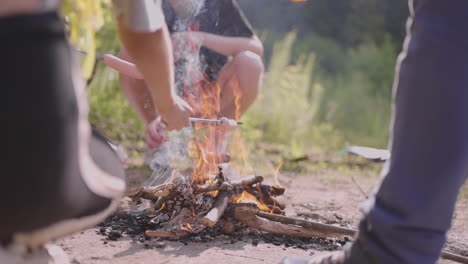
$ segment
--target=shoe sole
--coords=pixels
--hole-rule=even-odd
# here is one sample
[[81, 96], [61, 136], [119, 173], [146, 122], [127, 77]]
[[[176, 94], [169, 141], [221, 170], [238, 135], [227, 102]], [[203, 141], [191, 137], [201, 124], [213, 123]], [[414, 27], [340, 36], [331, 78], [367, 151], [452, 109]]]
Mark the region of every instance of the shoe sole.
[[115, 198], [106, 209], [97, 214], [79, 218], [69, 219], [55, 223], [49, 226], [35, 230], [31, 232], [27, 232], [17, 233], [13, 235], [13, 242], [22, 245], [24, 245], [30, 248], [36, 248], [56, 239], [90, 228], [101, 222], [116, 209], [117, 209], [123, 196], [116, 199]]

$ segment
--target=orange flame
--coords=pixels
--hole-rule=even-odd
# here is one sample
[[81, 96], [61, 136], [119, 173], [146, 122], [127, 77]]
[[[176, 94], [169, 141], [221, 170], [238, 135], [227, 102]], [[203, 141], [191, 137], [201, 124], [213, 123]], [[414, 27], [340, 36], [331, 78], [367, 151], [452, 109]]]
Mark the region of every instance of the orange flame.
[[182, 225], [180, 229], [184, 231], [191, 231], [193, 230], [192, 226], [188, 223], [184, 226]]
[[[195, 130], [199, 131], [203, 129], [204, 134], [192, 138], [190, 144], [193, 150], [194, 168], [192, 176], [192, 184], [203, 184], [213, 180], [219, 172], [218, 165], [221, 161], [224, 150], [222, 144], [224, 144], [224, 133], [221, 126], [214, 126], [209, 124], [195, 123], [194, 126]], [[191, 80], [183, 90], [183, 97], [194, 110], [193, 116], [208, 119], [219, 119], [221, 111], [221, 85], [215, 81], [211, 81], [209, 77], [204, 74], [198, 65], [193, 63], [189, 62], [185, 64], [186, 68], [187, 76]], [[199, 51], [199, 43], [189, 36], [186, 40], [190, 51], [196, 56]], [[235, 117], [237, 120], [240, 116], [240, 94], [238, 89], [234, 89], [235, 97], [234, 103], [236, 108]], [[200, 25], [196, 23], [190, 26], [190, 31], [198, 31]], [[243, 152], [244, 162], [246, 164], [247, 156], [246, 151]], [[213, 192], [212, 195], [216, 196], [218, 192]]]
[[279, 181], [278, 178], [279, 172], [282, 167], [284, 164], [284, 162], [281, 162], [276, 169], [274, 175], [274, 179], [276, 186], [281, 187], [282, 187], [282, 186]]
[[259, 200], [253, 195], [247, 192], [248, 191], [243, 191], [240, 196], [235, 197], [231, 198], [230, 202], [235, 203], [251, 203], [256, 204], [259, 209], [263, 211], [269, 212], [271, 211], [268, 206]]
[[163, 203], [163, 204], [160, 209], [159, 209], [154, 212], [159, 212], [163, 211], [166, 207], [166, 203]]

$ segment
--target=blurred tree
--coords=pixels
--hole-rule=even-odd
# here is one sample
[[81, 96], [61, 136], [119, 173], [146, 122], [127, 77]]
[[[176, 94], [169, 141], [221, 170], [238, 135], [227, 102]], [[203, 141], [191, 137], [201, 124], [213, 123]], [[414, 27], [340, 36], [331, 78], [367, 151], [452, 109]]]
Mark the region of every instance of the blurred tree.
[[[85, 79], [88, 79], [92, 74], [94, 68], [96, 53], [96, 43], [95, 32], [103, 26], [105, 22], [105, 17], [110, 18], [109, 11], [109, 0], [63, 0], [61, 6], [63, 15], [66, 22], [70, 40], [75, 49], [86, 52], [88, 54], [81, 61], [81, 71]], [[102, 8], [104, 4], [107, 8]]]
[[346, 47], [354, 47], [366, 41], [374, 41], [378, 43], [382, 42], [387, 34], [391, 35], [392, 40], [401, 44], [404, 34], [404, 30], [405, 18], [408, 14], [407, 0], [380, 1], [372, 0], [315, 0], [305, 3], [304, 16], [312, 31], [322, 36], [334, 39]]

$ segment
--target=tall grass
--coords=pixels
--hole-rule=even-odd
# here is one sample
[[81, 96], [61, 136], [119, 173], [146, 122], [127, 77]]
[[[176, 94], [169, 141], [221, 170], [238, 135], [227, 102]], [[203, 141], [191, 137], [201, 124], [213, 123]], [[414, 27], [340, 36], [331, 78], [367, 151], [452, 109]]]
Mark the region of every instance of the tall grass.
[[[251, 140], [288, 145], [291, 152], [306, 152], [314, 148], [325, 150], [339, 149], [347, 142], [355, 144], [382, 148], [386, 146], [388, 135], [388, 125], [390, 117], [391, 87], [396, 50], [394, 44], [388, 39], [381, 44], [366, 43], [354, 49], [345, 50], [332, 41], [316, 36], [300, 41], [295, 40], [297, 35], [293, 32], [288, 34], [274, 46], [263, 89], [257, 101], [244, 118], [247, 124], [248, 136]], [[311, 42], [311, 48], [307, 48], [307, 42]]]
[[308, 147], [335, 148], [343, 143], [343, 139], [331, 124], [320, 122], [317, 117], [323, 101], [324, 87], [319, 83], [314, 83], [312, 74], [315, 63], [315, 55], [311, 53], [303, 55], [294, 63], [290, 64], [293, 46], [297, 35], [292, 31], [281, 41], [274, 45], [272, 58], [266, 74], [263, 88], [258, 99], [246, 115], [244, 119], [250, 130], [248, 135], [251, 140], [258, 140], [291, 146], [291, 152], [304, 152]]

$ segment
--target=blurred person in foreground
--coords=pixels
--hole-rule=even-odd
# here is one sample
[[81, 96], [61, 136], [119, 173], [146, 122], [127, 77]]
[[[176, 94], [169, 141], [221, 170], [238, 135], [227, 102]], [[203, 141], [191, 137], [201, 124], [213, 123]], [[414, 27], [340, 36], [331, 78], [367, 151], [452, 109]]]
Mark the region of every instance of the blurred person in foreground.
[[389, 263], [428, 264], [436, 263], [446, 239], [446, 234], [450, 227], [458, 192], [466, 179], [468, 170], [468, 52], [466, 48], [468, 41], [466, 30], [468, 26], [468, 1], [460, 0], [439, 1], [435, 0], [409, 0], [410, 15], [407, 25], [407, 34], [403, 50], [398, 59], [394, 84], [394, 113], [392, 125], [393, 137], [390, 145], [391, 157], [382, 171], [383, 178], [379, 189], [362, 207], [364, 214], [359, 226], [359, 231], [351, 245], [345, 246], [345, 250], [311, 258], [285, 258], [282, 263], [293, 264], [368, 264], [372, 263], [385, 264]]
[[[68, 263], [67, 257], [59, 247], [45, 245], [50, 241], [93, 226], [103, 220], [118, 206], [126, 188], [121, 162], [103, 137], [92, 133], [87, 118], [87, 108], [84, 84], [74, 63], [71, 50], [65, 34], [63, 22], [58, 13], [59, 0], [24, 0], [20, 1], [6, 0], [0, 6], [0, 48], [5, 52], [0, 63], [0, 74], [4, 90], [3, 114], [1, 136], [4, 141], [2, 152], [2, 172], [4, 176], [0, 185], [0, 208], [2, 212], [0, 223], [0, 263]], [[179, 129], [189, 124], [191, 108], [174, 93], [172, 53], [169, 36], [159, 3], [152, 0], [124, 0], [114, 1], [117, 13], [118, 26], [121, 38], [129, 53], [144, 76], [151, 95], [162, 118], [167, 121], [167, 129]]]
[[[225, 132], [232, 130], [237, 124], [232, 121], [241, 117], [255, 100], [262, 85], [264, 69], [262, 60], [263, 46], [245, 17], [236, 0], [163, 0], [162, 6], [168, 27], [171, 34], [176, 60], [176, 83], [181, 83], [183, 79], [187, 79], [200, 74], [196, 72], [187, 72], [185, 62], [192, 60], [192, 57], [198, 57], [201, 65], [195, 65], [196, 70], [201, 70], [201, 79], [194, 81], [198, 84], [197, 89], [208, 89], [207, 93], [217, 94], [212, 83], [217, 83], [221, 89], [220, 98], [220, 110], [218, 118], [222, 118]], [[132, 105], [147, 128], [146, 136], [149, 147], [157, 149], [166, 137], [166, 131], [161, 124], [161, 120], [155, 108], [159, 108], [149, 98], [147, 82], [137, 79], [124, 74], [120, 74], [121, 87]], [[216, 152], [224, 155], [227, 142], [223, 139]], [[126, 49], [122, 49], [119, 55], [122, 59], [132, 61]], [[194, 101], [191, 106], [195, 109], [199, 106]], [[183, 87], [184, 92], [193, 87]], [[194, 111], [195, 116], [200, 115], [199, 111]], [[123, 70], [114, 67], [118, 72]], [[219, 136], [225, 138], [225, 133]]]

